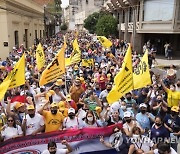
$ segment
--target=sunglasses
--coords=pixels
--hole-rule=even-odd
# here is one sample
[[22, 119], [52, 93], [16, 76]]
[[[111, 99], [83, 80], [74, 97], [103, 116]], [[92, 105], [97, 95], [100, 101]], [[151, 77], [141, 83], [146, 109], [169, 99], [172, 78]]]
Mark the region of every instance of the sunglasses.
[[8, 122], [14, 122], [14, 120], [8, 120]]

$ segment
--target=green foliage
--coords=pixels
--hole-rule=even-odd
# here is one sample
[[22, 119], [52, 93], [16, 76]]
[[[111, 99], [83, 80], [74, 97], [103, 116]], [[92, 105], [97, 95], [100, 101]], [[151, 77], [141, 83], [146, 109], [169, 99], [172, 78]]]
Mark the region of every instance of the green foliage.
[[87, 17], [84, 21], [84, 26], [89, 32], [90, 33], [95, 33], [96, 29], [96, 25], [100, 16], [102, 16], [102, 15], [101, 11], [100, 13], [96, 12], [92, 14]]
[[100, 17], [96, 25], [96, 34], [101, 36], [105, 36], [108, 37], [110, 35], [117, 35], [117, 26], [118, 22], [116, 18], [115, 18], [111, 15], [104, 15]]
[[63, 31], [67, 30], [68, 27], [66, 23], [63, 23], [61, 26], [61, 30], [65, 30]]

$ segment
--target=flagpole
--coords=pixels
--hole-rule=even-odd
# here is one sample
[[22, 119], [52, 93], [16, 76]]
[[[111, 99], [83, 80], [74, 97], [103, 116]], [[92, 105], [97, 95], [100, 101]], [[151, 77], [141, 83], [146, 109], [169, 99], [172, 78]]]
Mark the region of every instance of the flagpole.
[[[69, 92], [67, 88], [67, 77], [66, 79], [67, 76], [66, 71], [67, 73], [66, 69], [65, 60], [65, 56], [66, 58], [65, 54], [66, 48], [64, 51], [64, 61], [65, 75], [65, 93], [68, 94]], [[64, 42], [63, 46], [65, 47], [66, 39], [66, 33], [64, 37]]]

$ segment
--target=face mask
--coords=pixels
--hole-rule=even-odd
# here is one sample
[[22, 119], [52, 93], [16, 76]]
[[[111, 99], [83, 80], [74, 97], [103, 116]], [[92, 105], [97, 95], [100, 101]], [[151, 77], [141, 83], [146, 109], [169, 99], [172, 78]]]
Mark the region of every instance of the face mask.
[[101, 88], [96, 88], [96, 90], [99, 90]]
[[126, 122], [129, 123], [131, 122], [131, 119], [127, 119]]
[[68, 115], [70, 119], [74, 119], [75, 115], [74, 114], [72, 115]]
[[52, 151], [54, 152], [48, 152], [51, 154], [56, 154], [56, 151]]
[[33, 118], [35, 115], [36, 114], [29, 114], [30, 118]]
[[126, 109], [126, 106], [121, 106], [121, 109], [124, 110]]
[[134, 134], [133, 133], [133, 138], [139, 138], [140, 135]]
[[112, 89], [107, 89], [108, 92], [112, 91], [110, 90]]
[[141, 110], [141, 113], [144, 114], [146, 113], [146, 110]]
[[177, 87], [180, 87], [180, 84], [177, 84]]
[[127, 97], [127, 100], [131, 100], [131, 97]]
[[57, 110], [51, 110], [51, 113], [55, 115], [56, 113], [57, 115]]
[[154, 123], [159, 127], [163, 124], [160, 123]]
[[93, 117], [87, 117], [87, 120], [91, 122], [93, 121]]
[[103, 103], [103, 106], [107, 107], [108, 105], [108, 103]]

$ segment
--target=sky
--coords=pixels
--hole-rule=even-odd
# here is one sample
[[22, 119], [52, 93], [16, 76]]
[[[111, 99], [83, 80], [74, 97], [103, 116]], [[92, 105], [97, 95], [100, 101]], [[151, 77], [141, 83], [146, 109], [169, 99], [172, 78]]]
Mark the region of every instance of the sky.
[[62, 5], [61, 5], [63, 8], [67, 6], [69, 4], [69, 0], [60, 0], [62, 1]]

